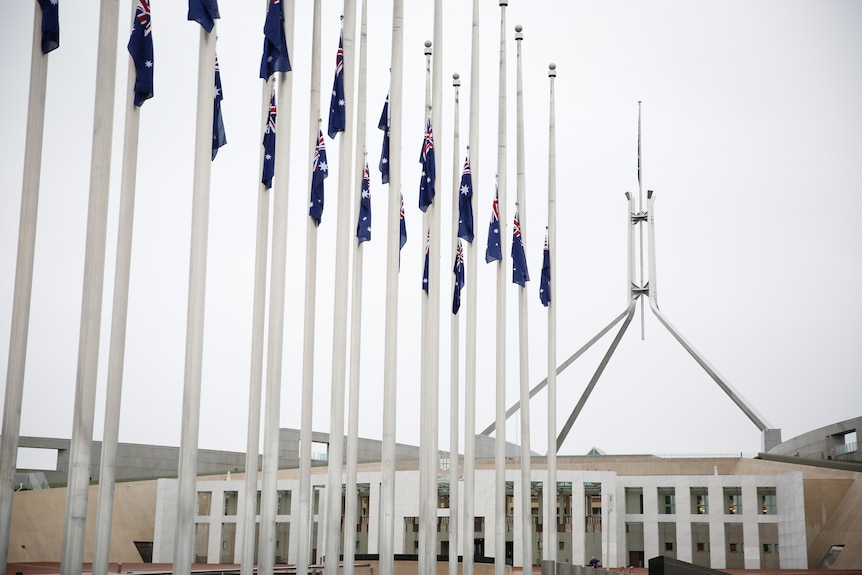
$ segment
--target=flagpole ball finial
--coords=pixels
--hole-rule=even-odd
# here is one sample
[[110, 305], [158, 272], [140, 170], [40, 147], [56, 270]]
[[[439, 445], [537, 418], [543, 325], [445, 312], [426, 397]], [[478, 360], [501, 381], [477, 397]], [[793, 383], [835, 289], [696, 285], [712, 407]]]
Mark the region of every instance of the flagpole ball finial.
[[556, 76], [556, 64], [554, 63], [550, 63], [549, 66], [549, 77], [553, 77], [552, 78]]
[[460, 87], [461, 84], [460, 79], [460, 74], [456, 72], [457, 73], [453, 73], [453, 86], [458, 87]]
[[654, 192], [653, 190], [647, 190], [647, 198], [650, 199], [651, 199]]
[[425, 54], [426, 56], [430, 56], [432, 52], [431, 49], [432, 43], [430, 40], [426, 40], [424, 45], [425, 47]]
[[500, 0], [499, 3], [500, 6], [502, 7], [506, 7], [508, 4], [508, 0]]

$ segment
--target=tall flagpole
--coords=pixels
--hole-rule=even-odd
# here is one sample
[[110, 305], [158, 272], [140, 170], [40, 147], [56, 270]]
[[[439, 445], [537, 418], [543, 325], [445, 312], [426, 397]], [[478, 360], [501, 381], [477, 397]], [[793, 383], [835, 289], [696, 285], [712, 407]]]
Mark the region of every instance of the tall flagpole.
[[[638, 101], [638, 126], [637, 149], [637, 166], [638, 188], [638, 207], [639, 212], [644, 212], [642, 180], [641, 151], [641, 101]], [[644, 243], [643, 226], [639, 226], [640, 272], [639, 278], [641, 288], [647, 283], [644, 272]], [[641, 339], [645, 340], [645, 298], [641, 298]]]
[[0, 439], [0, 540], [0, 573], [6, 572], [10, 534], [12, 507], [15, 487], [13, 481], [17, 460], [29, 326], [30, 306], [32, 292], [36, 230], [40, 181], [47, 78], [48, 58], [41, 50], [41, 7], [35, 3], [26, 135], [24, 151], [24, 165], [18, 237], [18, 247], [12, 311], [11, 328], [2, 428]]
[[[344, 575], [353, 575], [357, 534], [357, 482], [358, 436], [361, 348], [361, 322], [362, 310], [363, 252], [362, 242], [357, 242], [354, 246], [352, 289], [349, 390], [348, 430], [347, 451], [347, 475], [345, 493], [345, 518], [343, 555], [344, 567]], [[355, 188], [361, 190], [367, 164], [366, 133], [367, 23], [367, 10], [368, 0], [362, 0], [360, 22], [359, 67], [357, 78], [357, 110], [356, 137], [357, 149], [354, 172]], [[357, 194], [353, 203], [355, 221], [360, 211], [361, 194]]]
[[557, 561], [557, 459], [556, 436], [557, 367], [556, 348], [556, 273], [556, 155], [555, 118], [555, 98], [554, 85], [556, 74], [556, 64], [550, 63], [549, 68], [550, 94], [549, 143], [548, 161], [549, 165], [548, 188], [548, 239], [551, 275], [550, 280], [551, 298], [548, 305], [547, 328], [548, 332], [547, 359], [547, 381], [548, 388], [547, 425], [548, 441], [547, 464], [547, 484], [545, 490], [545, 522], [546, 527], [543, 531], [546, 537], [544, 548], [547, 554], [543, 557], [547, 561]]
[[495, 575], [505, 575], [506, 508], [506, 485], [505, 480], [506, 458], [505, 408], [506, 382], [506, 279], [507, 261], [505, 245], [506, 232], [505, 232], [507, 193], [507, 106], [506, 91], [507, 87], [506, 74], [506, 8], [509, 0], [500, 0], [501, 16], [499, 76], [498, 133], [498, 155], [497, 160], [498, 182], [498, 208], [499, 212], [501, 258], [497, 264], [496, 291], [496, 391], [495, 398], [497, 423], [495, 449]]
[[[450, 347], [450, 422], [449, 433], [450, 437], [449, 460], [449, 575], [458, 575], [458, 531], [459, 508], [458, 504], [459, 490], [459, 409], [460, 379], [460, 315], [454, 312], [451, 316]], [[458, 246], [459, 198], [460, 192], [459, 188], [460, 106], [460, 75], [456, 72], [453, 76], [453, 85], [455, 93], [454, 105], [453, 152], [453, 184], [451, 230], [453, 262], [457, 258]], [[450, 293], [454, 293], [456, 279], [453, 272]]]
[[356, 0], [344, 0], [343, 52], [344, 56], [343, 72], [345, 103], [345, 128], [340, 137], [338, 187], [335, 274], [335, 289], [333, 309], [333, 334], [329, 458], [327, 487], [325, 575], [338, 575], [341, 526], [341, 511], [344, 450], [344, 406], [348, 318], [348, 281], [351, 229], [351, 191], [353, 179], [351, 169], [353, 162], [353, 105], [355, 60]]
[[105, 261], [108, 204], [115, 90], [119, 9], [116, 1], [101, 0], [94, 119], [82, 305], [77, 373], [64, 534], [62, 550], [61, 573], [67, 575], [81, 574], [86, 531], [87, 503], [89, 489], [98, 363]]
[[[135, 93], [136, 69], [133, 61], [130, 57], [128, 68], [125, 125], [117, 246], [108, 369], [105, 416], [101, 453], [95, 545], [92, 568], [94, 575], [106, 575], [108, 570], [113, 506], [116, 475], [116, 462], [120, 417], [127, 318], [136, 182], [140, 109], [135, 103]], [[137, 3], [131, 2], [132, 18], [136, 17]]]
[[[317, 226], [312, 217], [307, 217], [306, 231], [305, 290], [303, 337], [302, 398], [299, 465], [300, 469], [299, 494], [298, 549], [296, 559], [297, 573], [306, 573], [311, 555], [313, 520], [312, 515], [311, 456], [312, 449], [315, 330], [317, 263]], [[321, 58], [321, 0], [313, 0], [310, 99], [308, 144], [310, 149], [307, 194], [313, 180], [312, 165], [320, 130]]]
[[[525, 570], [532, 568], [531, 468], [529, 392], [529, 357], [527, 289], [521, 286], [518, 290], [519, 318], [519, 365], [520, 395], [521, 405], [525, 406], [521, 411], [521, 497], [522, 565]], [[525, 182], [524, 115], [521, 44], [523, 39], [522, 26], [516, 25], [515, 34], [517, 53], [516, 110], [517, 120], [516, 127], [517, 169], [517, 205], [522, 245], [527, 246], [527, 212]]]
[[[465, 274], [465, 281], [467, 290], [466, 307], [465, 380], [464, 467], [464, 482], [463, 543], [462, 547], [464, 575], [473, 575], [474, 567], [475, 509], [474, 505], [475, 485], [476, 388], [477, 366], [476, 352], [477, 330], [477, 242], [474, 236], [474, 241], [468, 244]], [[472, 213], [476, 215], [479, 184], [479, 121], [480, 117], [479, 38], [479, 0], [473, 0], [471, 44], [470, 104], [469, 109], [469, 143], [471, 166], [471, 174], [474, 192], [472, 199]]]
[[400, 249], [401, 166], [403, 86], [404, 0], [393, 0], [392, 33], [391, 79], [389, 105], [390, 118], [389, 195], [387, 222], [386, 310], [385, 314], [382, 455], [382, 481], [380, 506], [381, 534], [379, 551], [381, 575], [394, 575], [395, 495], [396, 435], [397, 348], [398, 276]]
[[[293, 72], [275, 72], [277, 87], [277, 104], [276, 133], [281, 135], [277, 142], [274, 166], [276, 177], [273, 184], [272, 248], [270, 270], [270, 295], [268, 329], [262, 477], [261, 494], [261, 518], [259, 536], [258, 572], [264, 575], [272, 575], [275, 557], [275, 515], [277, 507], [277, 476], [278, 468], [280, 411], [283, 363], [286, 267], [287, 252], [288, 202], [290, 175], [292, 98]], [[293, 53], [295, 1], [285, 0], [283, 8], [284, 14], [284, 28], [288, 54]]]

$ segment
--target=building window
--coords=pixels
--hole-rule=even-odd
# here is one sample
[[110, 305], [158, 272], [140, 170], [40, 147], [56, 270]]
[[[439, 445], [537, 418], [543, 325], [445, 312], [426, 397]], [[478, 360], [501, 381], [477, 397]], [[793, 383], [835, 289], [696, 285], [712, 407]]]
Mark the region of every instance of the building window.
[[643, 514], [643, 488], [625, 488], [626, 514]]
[[743, 513], [742, 504], [741, 489], [737, 487], [724, 487], [725, 511], [726, 514], [739, 515]]
[[277, 490], [277, 515], [289, 515], [291, 506], [291, 492], [288, 490]]
[[675, 505], [675, 488], [671, 487], [658, 487], [659, 509], [659, 514], [676, 514]]
[[238, 491], [225, 491], [224, 494], [224, 516], [233, 516], [237, 515], [238, 503]]
[[673, 542], [665, 542], [665, 551], [673, 551]]
[[697, 545], [697, 551], [699, 551], [701, 552], [706, 550], [706, 544], [703, 542], [698, 542]]
[[197, 492], [197, 505], [198, 503], [197, 515], [202, 516], [209, 516], [211, 512], [211, 506], [212, 494], [209, 490], [204, 492]]
[[709, 504], [708, 489], [705, 487], [690, 487], [690, 513], [693, 515], [705, 515], [709, 513]]
[[777, 514], [777, 502], [776, 491], [774, 487], [758, 487], [757, 490], [758, 499], [760, 507], [759, 510], [760, 514], [773, 515]]

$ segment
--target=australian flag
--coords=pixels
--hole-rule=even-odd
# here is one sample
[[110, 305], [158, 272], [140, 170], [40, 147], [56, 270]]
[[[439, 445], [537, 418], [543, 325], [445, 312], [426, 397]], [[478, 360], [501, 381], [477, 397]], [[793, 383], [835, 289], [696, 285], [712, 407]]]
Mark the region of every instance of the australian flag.
[[41, 40], [41, 47], [43, 54], [47, 54], [59, 47], [59, 28], [58, 5], [59, 0], [38, 0], [42, 11], [42, 16], [41, 29], [42, 33]]
[[473, 187], [468, 156], [465, 161], [460, 184], [459, 193], [459, 212], [458, 237], [463, 239], [471, 244], [474, 238], [473, 223], [474, 222], [472, 205]]
[[513, 282], [525, 288], [526, 282], [530, 280], [526, 260], [524, 246], [523, 246], [517, 210], [515, 213], [513, 229], [513, 239], [511, 252], [513, 267]]
[[422, 173], [420, 182], [419, 201], [419, 207], [424, 213], [433, 202], [435, 192], [434, 188], [436, 175], [435, 168], [434, 146], [433, 135], [430, 120], [428, 120], [420, 157], [420, 162], [422, 166]]
[[133, 27], [127, 47], [136, 68], [136, 79], [134, 87], [134, 105], [140, 107], [148, 99], [153, 96], [154, 61], [153, 52], [153, 42], [151, 32], [151, 14], [149, 0], [137, 0], [137, 5], [133, 23]]
[[336, 60], [336, 67], [331, 99], [328, 132], [329, 138], [334, 138], [337, 133], [345, 130], [346, 122], [343, 68], [344, 67], [343, 44], [343, 30], [340, 36]]
[[502, 251], [500, 241], [500, 228], [498, 202], [498, 196], [496, 192], [492, 207], [492, 214], [489, 229], [485, 258], [487, 263], [497, 260], [502, 260]]
[[370, 190], [370, 180], [367, 161], [364, 168], [362, 187], [359, 208], [359, 214], [357, 223], [356, 236], [359, 244], [371, 240], [371, 213]]
[[263, 165], [261, 182], [269, 190], [272, 186], [272, 181], [274, 174], [274, 159], [276, 147], [276, 126], [277, 110], [274, 91], [271, 96], [267, 124], [264, 131], [263, 144]]
[[551, 273], [550, 254], [547, 234], [546, 232], [543, 254], [543, 261], [541, 271], [539, 295], [541, 303], [546, 307], [548, 306], [551, 300], [551, 287], [550, 285]]
[[227, 142], [221, 109], [221, 103], [223, 96], [218, 59], [216, 54], [215, 63], [215, 80], [214, 95], [213, 118], [212, 160], [214, 160], [220, 147], [224, 146]]
[[456, 254], [453, 272], [455, 277], [452, 310], [452, 314], [457, 314], [460, 308], [461, 302], [461, 292], [465, 284], [464, 261], [463, 244], [459, 239]]
[[407, 241], [407, 233], [405, 215], [404, 206], [403, 195], [401, 195], [400, 212], [400, 229], [399, 250], [403, 248]]
[[426, 240], [424, 257], [423, 280], [422, 284], [422, 288], [427, 294], [429, 290], [429, 282], [430, 248], [430, 229], [426, 236]]
[[264, 28], [265, 37], [260, 69], [260, 78], [266, 80], [276, 72], [287, 72], [291, 70], [284, 28], [283, 6], [280, 0], [271, 0], [267, 13]]
[[321, 221], [324, 204], [324, 181], [328, 175], [328, 168], [325, 147], [325, 143], [322, 131], [319, 130], [319, 136], [317, 145], [315, 149], [315, 154], [313, 162], [309, 215], [314, 219], [316, 224], [319, 225]]
[[187, 19], [198, 22], [208, 33], [212, 32], [214, 25], [214, 20], [220, 18], [217, 0], [189, 0], [188, 15]]
[[387, 94], [383, 109], [378, 124], [378, 128], [383, 131], [383, 139], [381, 155], [379, 163], [379, 169], [381, 173], [381, 180], [383, 184], [389, 184], [389, 130], [390, 126], [389, 107], [389, 95]]

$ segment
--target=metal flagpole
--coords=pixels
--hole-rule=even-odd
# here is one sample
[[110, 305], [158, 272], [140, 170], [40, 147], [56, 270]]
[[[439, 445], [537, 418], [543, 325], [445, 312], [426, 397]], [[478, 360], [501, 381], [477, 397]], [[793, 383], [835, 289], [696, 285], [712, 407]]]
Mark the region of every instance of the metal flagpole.
[[500, 0], [501, 16], [499, 76], [498, 135], [498, 155], [497, 160], [498, 182], [498, 202], [500, 233], [500, 243], [502, 256], [497, 265], [496, 290], [496, 415], [497, 423], [495, 449], [495, 575], [505, 575], [506, 511], [506, 485], [505, 480], [506, 458], [505, 403], [506, 387], [506, 279], [507, 261], [505, 243], [506, 234], [507, 170], [506, 41], [506, 8], [509, 0]]
[[[277, 507], [277, 480], [279, 449], [279, 432], [283, 355], [288, 213], [288, 200], [290, 176], [292, 95], [293, 72], [275, 72], [277, 87], [277, 105], [276, 134], [282, 134], [276, 146], [273, 198], [272, 246], [270, 269], [270, 299], [269, 306], [263, 452], [261, 495], [261, 518], [259, 536], [258, 572], [264, 575], [272, 575], [275, 557], [275, 515]], [[285, 0], [283, 5], [284, 15], [284, 28], [288, 54], [293, 53], [295, 0]]]
[[[474, 504], [475, 488], [476, 389], [477, 364], [476, 353], [477, 331], [477, 242], [474, 236], [474, 241], [468, 244], [465, 274], [465, 281], [467, 290], [466, 305], [465, 385], [464, 462], [464, 482], [463, 543], [462, 547], [464, 575], [473, 575], [474, 566], [475, 510]], [[471, 175], [474, 192], [472, 199], [472, 214], [476, 215], [479, 184], [479, 121], [480, 117], [479, 36], [479, 0], [473, 0], [471, 47], [470, 102], [469, 113], [469, 144], [471, 167]]]
[[356, 0], [344, 0], [343, 53], [343, 70], [345, 105], [345, 128], [340, 137], [336, 234], [335, 287], [333, 310], [333, 334], [329, 458], [327, 487], [325, 575], [338, 575], [343, 481], [344, 437], [344, 403], [346, 374], [348, 283], [351, 230], [351, 191], [353, 179], [351, 169], [353, 162], [353, 105], [355, 60]]
[[381, 575], [394, 575], [395, 484], [396, 442], [397, 342], [398, 285], [401, 191], [401, 148], [402, 138], [404, 11], [403, 0], [393, 0], [392, 33], [391, 79], [389, 103], [390, 119], [389, 193], [387, 225], [386, 309], [385, 313], [383, 415], [382, 444], [382, 478], [380, 509], [381, 534], [379, 550], [380, 570]]
[[[642, 212], [644, 211], [642, 180], [641, 149], [641, 101], [638, 101], [638, 126], [637, 149], [637, 166], [638, 188], [638, 204], [637, 208]], [[645, 282], [644, 265], [644, 243], [643, 226], [639, 226], [639, 243], [640, 257], [639, 261], [640, 267], [640, 271], [639, 276], [640, 286], [644, 286]], [[641, 311], [640, 315], [641, 323], [641, 339], [645, 340], [645, 305], [643, 300], [641, 300]]]
[[10, 341], [0, 447], [0, 505], [0, 573], [6, 572], [10, 535], [12, 508], [15, 487], [13, 481], [17, 460], [29, 327], [30, 305], [32, 291], [39, 189], [40, 181], [47, 78], [48, 56], [41, 51], [41, 5], [35, 3], [26, 135], [24, 150], [24, 165], [18, 237], [18, 246], [12, 312]]
[[[519, 384], [521, 403], [525, 407], [521, 412], [521, 499], [522, 565], [524, 569], [531, 569], [533, 564], [532, 557], [531, 474], [530, 425], [529, 392], [529, 357], [527, 289], [521, 286], [518, 290], [519, 318]], [[516, 121], [517, 175], [516, 185], [517, 191], [517, 209], [522, 245], [526, 247], [527, 210], [526, 201], [523, 90], [521, 45], [523, 38], [522, 27], [518, 24], [515, 28], [515, 36], [517, 52], [516, 107]]]
[[65, 575], [81, 574], [86, 530], [87, 502], [89, 490], [98, 363], [104, 277], [108, 203], [113, 126], [113, 116], [116, 76], [117, 44], [119, 11], [117, 1], [102, 0], [100, 10], [94, 121], [82, 304], [77, 372], [64, 533], [62, 550], [61, 573]]
[[[357, 477], [359, 398], [360, 387], [362, 292], [363, 270], [363, 244], [357, 241], [353, 249], [353, 259], [349, 383], [348, 436], [347, 445], [347, 473], [345, 495], [344, 545], [343, 550], [344, 575], [353, 575], [357, 536]], [[362, 0], [360, 22], [359, 59], [359, 69], [357, 77], [357, 109], [356, 140], [357, 150], [354, 169], [355, 189], [362, 190], [365, 170], [367, 166], [366, 133], [367, 25], [367, 10], [368, 0]], [[356, 195], [353, 203], [355, 220], [360, 212], [361, 193]]]
[[[305, 299], [304, 304], [303, 329], [302, 401], [299, 464], [300, 469], [299, 492], [298, 548], [295, 561], [298, 573], [306, 573], [311, 556], [313, 519], [312, 510], [313, 487], [311, 483], [311, 462], [313, 423], [314, 366], [318, 228], [312, 217], [306, 217]], [[320, 132], [321, 118], [320, 106], [321, 86], [321, 0], [313, 0], [312, 41], [310, 69], [310, 102], [308, 132], [309, 159], [307, 194], [312, 183], [314, 156]]]
[[555, 89], [556, 65], [552, 63], [549, 66], [549, 109], [548, 196], [548, 244], [551, 274], [550, 279], [550, 289], [551, 297], [548, 303], [547, 314], [548, 343], [547, 348], [548, 389], [547, 400], [547, 437], [548, 441], [547, 462], [547, 483], [545, 489], [545, 516], [543, 533], [545, 537], [543, 560], [555, 563], [557, 556], [557, 460], [556, 437], [556, 409], [557, 393], [556, 370], [556, 293], [556, 202], [556, 145], [555, 122]]
[[[131, 57], [129, 61], [126, 98], [125, 125], [117, 246], [108, 369], [104, 427], [101, 451], [95, 545], [92, 568], [94, 575], [106, 575], [108, 570], [113, 504], [116, 473], [115, 469], [120, 418], [130, 273], [137, 163], [140, 110], [135, 104], [134, 88], [136, 79], [136, 69]], [[131, 2], [132, 20], [136, 17], [137, 3]]]
[[[449, 550], [448, 557], [449, 575], [458, 575], [458, 530], [459, 508], [458, 502], [459, 492], [459, 399], [460, 387], [459, 383], [460, 365], [460, 315], [454, 312], [451, 316], [450, 337], [450, 423], [449, 432], [450, 436], [449, 459]], [[455, 93], [454, 104], [453, 151], [453, 182], [451, 230], [453, 262], [457, 259], [458, 246], [459, 196], [459, 158], [460, 136], [459, 126], [460, 122], [460, 75], [456, 72], [453, 76], [453, 85]], [[451, 284], [453, 296], [457, 279], [453, 275]]]
[[175, 534], [173, 571], [178, 575], [189, 575], [194, 558], [195, 485], [197, 478], [197, 457], [200, 411], [207, 246], [212, 149], [212, 137], [214, 90], [214, 71], [217, 30], [217, 22], [210, 33], [201, 28], [199, 49], [197, 102], [191, 237], [183, 409], [178, 477], [177, 525]]

